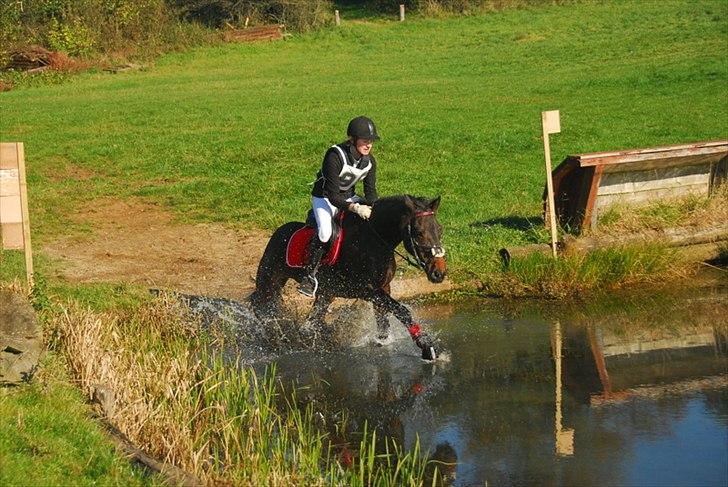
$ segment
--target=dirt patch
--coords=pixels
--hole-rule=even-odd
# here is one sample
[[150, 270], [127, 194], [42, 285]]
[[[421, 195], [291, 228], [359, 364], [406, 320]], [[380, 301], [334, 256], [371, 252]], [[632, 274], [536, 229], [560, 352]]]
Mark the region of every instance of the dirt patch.
[[61, 262], [61, 277], [74, 282], [130, 282], [156, 288], [171, 289], [186, 293], [224, 297], [240, 300], [252, 291], [258, 262], [269, 236], [261, 232], [248, 232], [244, 234], [219, 224], [203, 224], [185, 225], [174, 222], [171, 213], [157, 206], [138, 200], [125, 201], [98, 201], [73, 217], [76, 222], [89, 225], [92, 230], [91, 236], [64, 238], [44, 247], [45, 252]]
[[[243, 300], [252, 292], [258, 263], [269, 237], [268, 233], [260, 231], [237, 231], [220, 224], [183, 224], [175, 222], [171, 213], [160, 207], [138, 199], [123, 201], [100, 200], [85, 208], [72, 218], [78, 223], [87, 225], [92, 229], [89, 236], [62, 238], [45, 246], [43, 250], [51, 257], [60, 261], [60, 277], [73, 282], [130, 282], [154, 288], [167, 289], [191, 294]], [[411, 279], [396, 279], [392, 284], [393, 295], [400, 298], [451, 289], [452, 285], [447, 283], [436, 285], [429, 283], [423, 276]], [[289, 297], [298, 296], [290, 282], [286, 291]]]

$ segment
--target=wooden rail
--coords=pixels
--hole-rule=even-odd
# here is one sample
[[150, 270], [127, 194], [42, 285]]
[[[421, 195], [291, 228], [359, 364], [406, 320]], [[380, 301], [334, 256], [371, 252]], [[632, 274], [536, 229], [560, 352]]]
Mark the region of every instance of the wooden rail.
[[283, 32], [286, 27], [282, 24], [275, 24], [271, 25], [258, 26], [242, 29], [229, 30], [224, 33], [224, 38], [226, 42], [252, 42], [268, 40], [269, 41], [283, 39]]

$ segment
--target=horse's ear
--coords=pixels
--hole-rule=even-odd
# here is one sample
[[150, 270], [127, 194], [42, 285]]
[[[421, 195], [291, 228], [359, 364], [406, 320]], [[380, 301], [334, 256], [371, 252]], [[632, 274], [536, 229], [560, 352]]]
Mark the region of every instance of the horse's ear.
[[406, 207], [413, 212], [414, 212], [416, 208], [415, 203], [410, 195], [404, 195], [404, 202]]
[[433, 199], [430, 203], [429, 208], [430, 206], [431, 211], [436, 212], [439, 206], [441, 198], [441, 196], [436, 197], [438, 198]]

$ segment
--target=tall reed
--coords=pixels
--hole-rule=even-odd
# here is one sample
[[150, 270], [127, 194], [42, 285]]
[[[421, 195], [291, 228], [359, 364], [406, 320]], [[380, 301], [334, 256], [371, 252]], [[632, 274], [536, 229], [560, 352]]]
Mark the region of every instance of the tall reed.
[[317, 427], [313, 405], [298, 407], [294, 391], [285, 394], [275, 378], [275, 366], [260, 377], [253, 370], [225, 360], [217, 354], [189, 311], [173, 299], [163, 296], [132, 311], [114, 312], [94, 312], [70, 302], [58, 306], [50, 315], [48, 330], [53, 345], [62, 352], [85, 394], [90, 398], [100, 385], [114, 393], [115, 405], [109, 419], [133, 441], [146, 451], [197, 476], [207, 483], [229, 482], [245, 485], [421, 485], [426, 464], [418, 444], [410, 453], [387, 440], [384, 453], [376, 451], [376, 433], [364, 431], [354, 469], [335, 455], [329, 433]]
[[677, 257], [676, 251], [657, 244], [640, 246], [627, 246], [598, 249], [593, 251], [568, 254], [555, 259], [550, 256], [536, 253], [519, 258], [515, 258], [499, 273], [492, 274], [483, 282], [481, 290], [487, 294], [511, 297], [533, 297], [556, 298], [572, 297], [592, 291], [618, 288], [626, 285], [640, 283], [653, 283], [685, 275], [691, 271], [693, 266]]

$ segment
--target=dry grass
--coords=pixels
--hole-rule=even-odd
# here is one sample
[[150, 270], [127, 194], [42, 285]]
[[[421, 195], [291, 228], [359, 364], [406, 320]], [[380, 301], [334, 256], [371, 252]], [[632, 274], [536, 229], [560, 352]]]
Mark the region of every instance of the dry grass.
[[683, 197], [667, 199], [637, 207], [622, 205], [615, 205], [609, 208], [600, 218], [599, 226], [594, 235], [621, 235], [629, 233], [636, 233], [648, 230], [662, 230], [675, 227], [708, 227], [719, 224], [723, 224], [728, 221], [728, 185], [723, 185], [709, 197], [693, 195]]
[[365, 434], [352, 468], [342, 467], [326, 433], [316, 428], [313, 409], [296, 407], [295, 393], [282, 395], [273, 370], [261, 379], [252, 371], [208, 353], [211, 338], [201, 335], [199, 326], [189, 311], [172, 298], [164, 296], [129, 312], [93, 312], [68, 302], [50, 317], [48, 330], [50, 342], [62, 352], [86, 396], [91, 399], [98, 386], [114, 392], [115, 405], [108, 418], [135, 443], [148, 452], [197, 476], [207, 483], [233, 483], [237, 485], [419, 485], [426, 465], [418, 451], [406, 453], [396, 447], [387, 454], [374, 452], [374, 437]]

